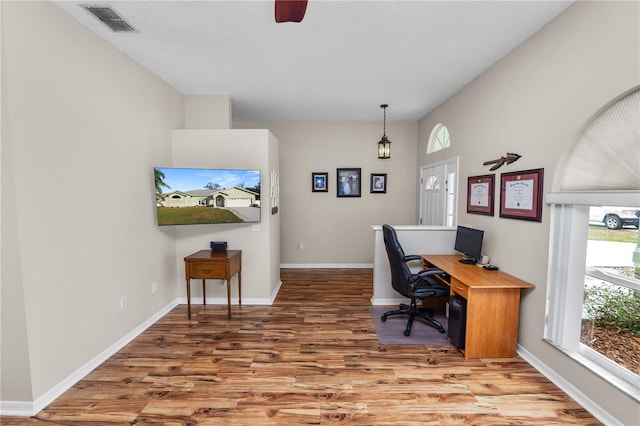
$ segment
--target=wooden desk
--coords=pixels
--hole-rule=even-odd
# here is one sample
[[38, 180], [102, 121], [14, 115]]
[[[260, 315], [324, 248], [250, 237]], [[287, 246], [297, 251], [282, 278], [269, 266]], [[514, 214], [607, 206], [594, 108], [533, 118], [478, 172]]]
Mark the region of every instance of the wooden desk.
[[229, 250], [223, 251], [201, 250], [184, 258], [185, 264], [186, 283], [188, 308], [188, 318], [191, 319], [190, 284], [191, 279], [202, 279], [203, 304], [206, 305], [205, 279], [221, 279], [226, 281], [227, 289], [228, 313], [228, 317], [231, 318], [231, 278], [238, 273], [238, 285], [239, 305], [241, 305], [241, 250]]
[[436, 267], [447, 273], [450, 277], [450, 282], [445, 282], [450, 288], [450, 295], [459, 295], [467, 299], [466, 312], [466, 334], [464, 354], [466, 358], [499, 358], [514, 357], [516, 353], [521, 288], [534, 288], [534, 285], [500, 271], [489, 271], [477, 266], [459, 263], [460, 255], [422, 255], [424, 267]]

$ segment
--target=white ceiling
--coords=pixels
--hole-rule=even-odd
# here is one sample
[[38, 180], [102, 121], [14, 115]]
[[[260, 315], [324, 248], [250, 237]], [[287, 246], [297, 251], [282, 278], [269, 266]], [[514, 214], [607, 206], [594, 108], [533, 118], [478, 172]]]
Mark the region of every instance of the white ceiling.
[[[56, 1], [57, 5], [182, 93], [230, 95], [233, 121], [374, 121], [382, 119], [380, 104], [388, 103], [387, 120], [392, 121], [413, 121], [418, 120], [520, 44], [570, 5], [572, 1], [488, 1], [310, 0], [302, 23], [275, 23], [273, 0], [191, 1], [107, 1]], [[109, 5], [139, 31], [135, 33], [114, 33], [79, 5]]]

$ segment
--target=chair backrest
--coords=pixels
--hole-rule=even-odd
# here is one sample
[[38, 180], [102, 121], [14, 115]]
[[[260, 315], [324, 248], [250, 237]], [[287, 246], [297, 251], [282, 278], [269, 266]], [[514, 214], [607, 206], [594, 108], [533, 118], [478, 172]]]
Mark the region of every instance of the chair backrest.
[[410, 297], [408, 293], [410, 292], [409, 279], [412, 274], [406, 262], [404, 261], [405, 255], [404, 251], [398, 240], [396, 230], [389, 225], [384, 224], [383, 227], [383, 234], [384, 242], [390, 265], [392, 282], [392, 287], [401, 294], [407, 297]]

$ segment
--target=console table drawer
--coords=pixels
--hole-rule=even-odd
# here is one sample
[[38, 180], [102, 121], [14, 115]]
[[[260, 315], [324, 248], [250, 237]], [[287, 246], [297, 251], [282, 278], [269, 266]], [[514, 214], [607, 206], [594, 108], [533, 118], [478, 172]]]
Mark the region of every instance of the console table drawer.
[[468, 297], [469, 289], [467, 285], [452, 277], [451, 282], [451, 290], [457, 294], [458, 294], [466, 299], [468, 299]]
[[226, 275], [225, 265], [221, 263], [205, 263], [195, 262], [191, 265], [190, 272], [190, 278], [199, 278], [203, 279], [212, 278], [224, 278]]

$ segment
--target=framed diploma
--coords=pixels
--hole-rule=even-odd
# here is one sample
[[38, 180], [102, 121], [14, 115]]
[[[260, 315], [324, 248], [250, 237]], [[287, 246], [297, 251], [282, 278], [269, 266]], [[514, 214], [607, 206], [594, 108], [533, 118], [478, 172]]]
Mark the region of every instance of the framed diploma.
[[527, 220], [541, 222], [543, 183], [543, 179], [544, 169], [531, 170], [505, 173], [501, 173], [500, 210], [500, 217]]
[[479, 214], [493, 216], [494, 214], [494, 197], [495, 175], [491, 174], [492, 175], [474, 176], [468, 177], [467, 204], [467, 213]]

